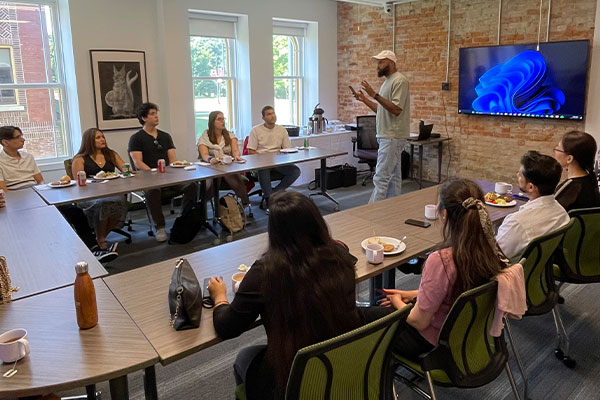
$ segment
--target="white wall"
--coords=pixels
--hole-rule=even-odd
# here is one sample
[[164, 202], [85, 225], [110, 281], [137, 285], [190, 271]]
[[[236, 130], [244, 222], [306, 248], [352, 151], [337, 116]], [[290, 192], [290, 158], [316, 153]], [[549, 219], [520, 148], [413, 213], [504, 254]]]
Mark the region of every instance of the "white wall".
[[[321, 0], [146, 0], [69, 0], [69, 5], [81, 130], [96, 126], [89, 49], [121, 49], [144, 50], [146, 54], [149, 100], [159, 105], [160, 128], [171, 133], [177, 148], [178, 158], [194, 159], [198, 156], [194, 141], [194, 119], [187, 11], [191, 9], [237, 14], [247, 16], [248, 42], [248, 52], [250, 60], [250, 85], [249, 104], [244, 103], [237, 106], [250, 108], [252, 119], [244, 124], [249, 126], [261, 122], [260, 110], [264, 105], [273, 103], [272, 60], [272, 21], [274, 17], [318, 22], [319, 55], [318, 59], [319, 85], [319, 100], [331, 120], [337, 115], [337, 4], [333, 1]], [[109, 145], [125, 158], [128, 140], [134, 130], [106, 132]]]
[[600, 24], [600, 0], [598, 0], [596, 7], [595, 30], [593, 44], [591, 52], [592, 58], [591, 68], [590, 70], [586, 110], [585, 131], [593, 135], [598, 143], [600, 143]]

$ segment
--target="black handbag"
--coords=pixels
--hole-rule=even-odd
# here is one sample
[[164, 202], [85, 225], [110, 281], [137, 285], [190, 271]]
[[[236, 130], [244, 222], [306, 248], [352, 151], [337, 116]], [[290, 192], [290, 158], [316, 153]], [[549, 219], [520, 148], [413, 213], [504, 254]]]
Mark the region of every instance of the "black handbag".
[[168, 298], [170, 313], [170, 325], [176, 330], [183, 330], [187, 329], [198, 328], [201, 320], [202, 304], [202, 290], [198, 280], [192, 268], [186, 259], [180, 258], [177, 262], [171, 278], [171, 282], [169, 288]]

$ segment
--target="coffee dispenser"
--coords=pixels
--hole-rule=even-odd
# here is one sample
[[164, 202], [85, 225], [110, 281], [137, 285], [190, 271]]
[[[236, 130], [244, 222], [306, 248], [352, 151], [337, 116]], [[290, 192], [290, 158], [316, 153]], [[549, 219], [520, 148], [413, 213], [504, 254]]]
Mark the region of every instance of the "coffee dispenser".
[[320, 103], [315, 106], [312, 116], [309, 119], [308, 125], [308, 129], [310, 134], [319, 134], [326, 130], [327, 119], [323, 116], [324, 112], [323, 108], [319, 108]]

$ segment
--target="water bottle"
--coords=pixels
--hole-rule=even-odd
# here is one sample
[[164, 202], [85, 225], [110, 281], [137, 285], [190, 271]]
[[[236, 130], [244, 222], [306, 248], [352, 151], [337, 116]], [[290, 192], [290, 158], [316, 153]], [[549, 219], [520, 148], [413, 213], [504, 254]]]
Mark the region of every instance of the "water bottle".
[[88, 263], [81, 261], [76, 264], [75, 269], [77, 274], [74, 285], [74, 297], [77, 319], [77, 323], [80, 329], [89, 329], [97, 325], [98, 321], [98, 315], [96, 298], [94, 284], [92, 279], [88, 272]]

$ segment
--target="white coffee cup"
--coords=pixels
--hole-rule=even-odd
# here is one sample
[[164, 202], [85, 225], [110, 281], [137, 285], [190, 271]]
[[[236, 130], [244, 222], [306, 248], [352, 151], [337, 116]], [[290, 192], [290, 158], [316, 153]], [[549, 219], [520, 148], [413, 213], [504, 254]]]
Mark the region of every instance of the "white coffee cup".
[[27, 338], [27, 331], [24, 329], [13, 329], [0, 335], [0, 359], [5, 363], [11, 363], [21, 359], [30, 353], [30, 349], [29, 342]]
[[383, 262], [384, 256], [384, 249], [383, 245], [379, 244], [368, 244], [366, 247], [366, 257], [368, 262], [374, 264], [378, 264], [382, 262]]
[[246, 273], [244, 272], [236, 272], [232, 277], [232, 289], [233, 293], [237, 293], [238, 290], [241, 282], [244, 278]]
[[233, 157], [228, 155], [224, 155], [221, 160], [223, 163], [224, 164], [231, 164], [233, 161]]
[[495, 185], [495, 192], [499, 194], [504, 194], [511, 193], [514, 187], [510, 184], [505, 182], [496, 182]]
[[425, 205], [425, 212], [424, 210], [425, 217], [426, 219], [433, 220], [437, 219], [437, 206], [432, 204], [427, 204], [429, 205]]

